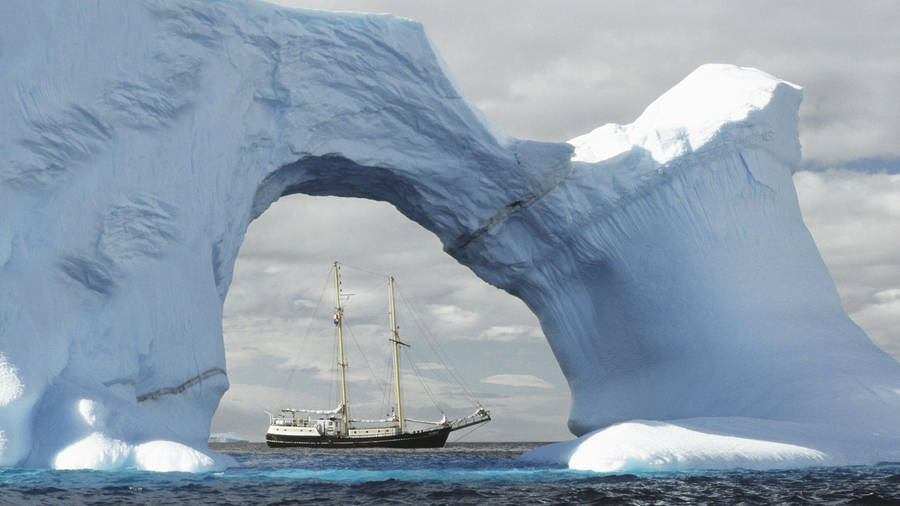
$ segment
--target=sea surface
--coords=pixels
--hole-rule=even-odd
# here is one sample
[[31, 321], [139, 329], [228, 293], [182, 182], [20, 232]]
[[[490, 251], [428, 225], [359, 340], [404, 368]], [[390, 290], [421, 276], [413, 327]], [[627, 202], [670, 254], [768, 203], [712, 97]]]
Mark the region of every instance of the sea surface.
[[264, 443], [219, 443], [209, 447], [236, 457], [240, 467], [207, 474], [0, 469], [0, 504], [92, 504], [282, 504], [482, 504], [499, 505], [570, 504], [900, 504], [900, 463], [866, 466], [776, 471], [691, 472], [603, 475], [523, 464], [516, 458], [540, 443], [456, 443], [439, 450], [346, 450], [268, 449]]

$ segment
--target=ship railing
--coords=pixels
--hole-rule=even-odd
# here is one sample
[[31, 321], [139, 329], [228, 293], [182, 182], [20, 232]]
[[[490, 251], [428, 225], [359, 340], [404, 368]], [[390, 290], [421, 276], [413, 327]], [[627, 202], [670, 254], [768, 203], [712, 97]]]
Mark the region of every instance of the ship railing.
[[285, 426], [294, 426], [299, 427], [312, 426], [312, 422], [314, 422], [314, 420], [307, 418], [290, 418], [282, 416], [275, 416], [270, 418], [270, 425]]
[[368, 423], [388, 423], [392, 422], [394, 423], [398, 422], [396, 418], [385, 418], [383, 419], [350, 419], [349, 422]]
[[330, 415], [342, 413], [344, 408], [343, 405], [340, 405], [335, 408], [330, 410], [303, 409], [297, 408], [282, 408], [281, 411], [283, 413], [304, 413], [313, 414]]
[[421, 420], [410, 418], [404, 418], [404, 422], [409, 422], [430, 425], [447, 425], [446, 419], [442, 419], [441, 421], [431, 421]]

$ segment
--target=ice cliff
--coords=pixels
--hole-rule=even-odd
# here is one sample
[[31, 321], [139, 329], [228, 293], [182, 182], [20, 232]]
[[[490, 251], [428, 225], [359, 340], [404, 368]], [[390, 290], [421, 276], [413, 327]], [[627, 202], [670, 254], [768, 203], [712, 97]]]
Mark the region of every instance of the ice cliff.
[[246, 2], [14, 0], [0, 3], [0, 326], [0, 465], [204, 471], [230, 463], [205, 448], [211, 416], [228, 385], [220, 320], [234, 261], [248, 224], [280, 196], [293, 193], [363, 197], [387, 201], [442, 239], [446, 251], [487, 281], [523, 299], [538, 317], [574, 393], [570, 427], [580, 439], [538, 450], [526, 457], [600, 470], [795, 465], [900, 460], [900, 365], [875, 347], [848, 318], [800, 214], [790, 176], [801, 156], [796, 132], [800, 89], [756, 70], [723, 65], [704, 65], [648, 107], [632, 125], [606, 125], [565, 145], [507, 138], [464, 99], [418, 23], [383, 15], [320, 13]]

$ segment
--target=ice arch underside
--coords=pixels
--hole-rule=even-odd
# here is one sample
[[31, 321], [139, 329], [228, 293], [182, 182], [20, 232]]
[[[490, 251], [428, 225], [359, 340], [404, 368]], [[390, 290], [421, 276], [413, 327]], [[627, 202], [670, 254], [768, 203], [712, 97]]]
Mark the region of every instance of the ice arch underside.
[[796, 128], [800, 89], [758, 71], [722, 65], [703, 66], [659, 99], [632, 125], [606, 125], [567, 144], [516, 140], [500, 132], [462, 97], [418, 23], [388, 16], [312, 12], [241, 1], [13, 1], [0, 4], [0, 362], [0, 465], [201, 470], [227, 465], [228, 459], [204, 450], [210, 419], [227, 385], [220, 317], [233, 266], [247, 224], [283, 194], [340, 195], [386, 200], [441, 239], [447, 252], [487, 281], [524, 300], [536, 313], [573, 392], [570, 428], [581, 439], [537, 451], [529, 457], [594, 469], [776, 466], [900, 459], [900, 368], [849, 320], [800, 214], [790, 175], [801, 158]]

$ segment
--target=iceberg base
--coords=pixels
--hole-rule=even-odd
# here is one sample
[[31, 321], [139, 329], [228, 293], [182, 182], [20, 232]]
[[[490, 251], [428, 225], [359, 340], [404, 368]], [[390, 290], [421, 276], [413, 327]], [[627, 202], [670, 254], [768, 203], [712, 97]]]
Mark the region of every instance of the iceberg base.
[[825, 465], [831, 461], [829, 455], [811, 448], [767, 440], [718, 434], [688, 428], [672, 423], [653, 421], [630, 421], [594, 431], [574, 440], [543, 446], [521, 456], [523, 461], [567, 465], [570, 469], [601, 472], [640, 472], [718, 469], [779, 469]]

